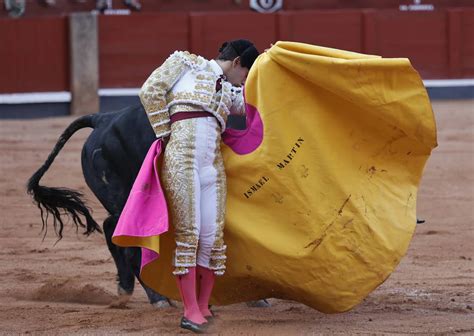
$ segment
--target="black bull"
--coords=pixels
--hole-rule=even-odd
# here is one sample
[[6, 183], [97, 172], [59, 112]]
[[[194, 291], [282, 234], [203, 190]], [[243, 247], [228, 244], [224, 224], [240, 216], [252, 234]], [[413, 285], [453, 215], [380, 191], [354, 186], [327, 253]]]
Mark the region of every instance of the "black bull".
[[71, 189], [46, 187], [38, 184], [41, 178], [49, 168], [57, 155], [69, 138], [78, 130], [84, 128], [94, 128], [84, 145], [82, 152], [82, 168], [86, 183], [110, 215], [103, 223], [103, 231], [105, 235], [108, 247], [116, 264], [119, 294], [132, 294], [134, 287], [134, 277], [136, 276], [144, 288], [151, 304], [166, 299], [143, 284], [139, 278], [141, 252], [139, 248], [124, 248], [114, 245], [111, 240], [117, 222], [141, 165], [152, 142], [156, 139], [142, 106], [133, 106], [116, 112], [102, 113], [80, 117], [70, 124], [62, 134], [46, 161], [34, 174], [30, 179], [27, 186], [27, 190], [41, 211], [41, 216], [44, 230], [46, 228], [48, 215], [52, 215], [54, 228], [57, 235], [61, 240], [64, 223], [61, 215], [68, 215], [77, 227], [84, 227], [86, 236], [95, 231], [102, 232], [100, 226], [96, 223], [82, 198], [82, 194]]

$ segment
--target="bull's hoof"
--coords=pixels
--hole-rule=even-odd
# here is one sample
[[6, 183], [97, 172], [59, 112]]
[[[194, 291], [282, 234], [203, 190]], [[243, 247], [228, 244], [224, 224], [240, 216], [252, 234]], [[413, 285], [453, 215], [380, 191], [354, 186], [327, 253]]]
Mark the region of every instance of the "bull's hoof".
[[163, 299], [165, 300], [160, 300], [156, 302], [152, 303], [152, 306], [159, 309], [165, 308], [169, 308], [171, 307], [175, 308], [177, 307], [176, 303], [169, 299]]
[[118, 284], [117, 291], [118, 295], [121, 296], [131, 296], [133, 294], [133, 290], [127, 290], [123, 288], [119, 285]]
[[109, 304], [110, 309], [111, 308], [122, 309], [127, 309], [127, 305], [130, 300], [132, 296], [132, 293], [130, 292], [125, 291], [124, 289], [119, 286], [118, 287], [118, 297]]
[[248, 307], [257, 308], [266, 308], [271, 307], [271, 303], [269, 302], [265, 299], [260, 299], [262, 300], [250, 301], [249, 301], [246, 303]]

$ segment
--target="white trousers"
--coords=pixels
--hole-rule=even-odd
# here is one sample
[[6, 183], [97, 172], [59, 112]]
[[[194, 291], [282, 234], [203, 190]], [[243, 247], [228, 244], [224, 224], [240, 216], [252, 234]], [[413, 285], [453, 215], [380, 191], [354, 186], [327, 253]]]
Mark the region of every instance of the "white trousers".
[[166, 147], [163, 163], [162, 178], [175, 231], [176, 248], [174, 256], [175, 274], [184, 274], [188, 272], [187, 268], [199, 265], [214, 270], [217, 275], [222, 275], [225, 270], [225, 247], [223, 238], [226, 192], [226, 177], [220, 147], [221, 136], [218, 121], [213, 117], [200, 117], [191, 119], [182, 120], [172, 123], [170, 139]]

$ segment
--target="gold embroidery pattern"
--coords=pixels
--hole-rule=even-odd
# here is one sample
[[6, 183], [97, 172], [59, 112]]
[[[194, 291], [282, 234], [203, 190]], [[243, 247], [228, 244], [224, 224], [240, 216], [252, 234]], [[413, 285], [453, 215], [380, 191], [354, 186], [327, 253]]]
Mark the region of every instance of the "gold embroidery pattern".
[[[196, 77], [197, 80], [200, 81], [210, 82], [214, 82], [214, 77], [212, 76], [207, 76], [204, 74], [198, 74]], [[209, 67], [206, 69], [210, 72], [212, 72], [212, 69], [208, 69], [211, 67]], [[216, 79], [217, 81], [217, 78]]]
[[229, 94], [223, 94], [222, 101], [227, 108], [229, 109], [231, 107], [232, 103], [232, 102], [231, 98]]
[[172, 130], [170, 139], [165, 151], [162, 172], [164, 189], [171, 205], [170, 210], [172, 220], [175, 230], [175, 235], [176, 247], [174, 261], [175, 270], [174, 274], [185, 274], [189, 271], [186, 268], [196, 266], [196, 257], [198, 242], [198, 235], [196, 227], [194, 175], [195, 145], [196, 119], [188, 119], [172, 124]]
[[[160, 138], [165, 137], [169, 135], [171, 131], [169, 122], [158, 125], [154, 126], [153, 125], [153, 129], [157, 138]], [[167, 113], [166, 116], [167, 117], [168, 117]], [[168, 119], [169, 121], [169, 118]]]
[[175, 93], [169, 93], [167, 96], [168, 101], [171, 102], [179, 100], [183, 100], [197, 103], [198, 104], [203, 104], [207, 105], [212, 99], [212, 93], [188, 92], [179, 92]]
[[218, 93], [216, 94], [215, 94], [209, 106], [209, 108], [213, 111], [217, 111], [219, 102], [220, 102], [221, 96], [221, 95], [222, 94]]
[[149, 115], [149, 120], [152, 125], [153, 125], [156, 123], [161, 123], [167, 121], [169, 121], [169, 117], [168, 113], [164, 113], [163, 112], [152, 115]]
[[178, 104], [170, 107], [170, 115], [172, 115], [179, 112], [201, 111], [204, 110], [200, 106], [192, 104]]
[[212, 92], [214, 89], [212, 83], [199, 83], [195, 86], [195, 90], [203, 90], [212, 93]]
[[186, 69], [186, 66], [175, 57], [170, 56], [160, 67], [156, 69], [144, 83], [140, 92], [140, 98], [145, 109], [148, 113], [159, 110], [162, 110], [166, 108], [166, 101], [165, 96], [167, 92]]
[[213, 112], [214, 115], [218, 116], [223, 120], [224, 124], [224, 126], [221, 125], [225, 131], [225, 123], [227, 122], [228, 114], [222, 104], [225, 103], [222, 101], [223, 99], [222, 91], [218, 92], [215, 96], [214, 94], [213, 100], [211, 103], [210, 107]]
[[220, 136], [218, 136], [216, 140], [215, 158], [213, 165], [217, 171], [216, 191], [217, 201], [216, 207], [217, 221], [214, 245], [211, 250], [210, 263], [210, 269], [214, 270], [216, 275], [223, 275], [226, 268], [225, 264], [226, 260], [226, 247], [224, 244], [224, 233], [226, 198], [226, 177], [223, 159], [220, 149]]
[[174, 54], [181, 58], [182, 62], [183, 62], [192, 68], [196, 68], [201, 67], [205, 64], [205, 59], [197, 55], [187, 52], [189, 51], [185, 51], [183, 52], [175, 52]]

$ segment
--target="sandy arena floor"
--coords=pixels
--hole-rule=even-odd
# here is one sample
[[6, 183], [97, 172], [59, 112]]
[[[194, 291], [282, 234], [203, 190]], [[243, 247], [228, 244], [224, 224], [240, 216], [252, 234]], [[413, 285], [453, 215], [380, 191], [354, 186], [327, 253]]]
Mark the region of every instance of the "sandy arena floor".
[[[474, 101], [434, 102], [439, 133], [438, 137], [439, 145], [428, 162], [418, 199], [418, 213], [427, 223], [418, 226], [407, 255], [390, 278], [355, 309], [345, 314], [325, 315], [298, 303], [272, 299], [272, 308], [248, 308], [243, 304], [215, 308], [219, 316], [214, 329], [215, 334], [230, 335], [355, 335], [361, 334], [382, 335], [417, 334], [421, 335], [474, 334], [474, 263], [474, 112]], [[116, 309], [111, 304], [116, 298], [115, 268], [104, 239], [99, 233], [86, 238], [69, 226], [58, 244], [51, 229], [43, 242], [39, 212], [25, 192], [25, 185], [28, 178], [44, 161], [62, 131], [74, 118], [66, 118], [19, 121], [0, 120], [1, 169], [0, 174], [1, 215], [0, 222], [0, 334], [77, 335], [113, 335], [117, 334], [148, 335], [189, 333], [178, 328], [180, 310], [175, 308], [155, 308], [148, 304], [143, 291], [139, 286], [126, 308]], [[99, 222], [105, 218], [106, 213], [88, 190], [82, 176], [80, 162], [80, 148], [91, 130], [80, 130], [68, 143], [42, 181], [42, 185], [70, 187], [86, 193], [94, 210], [94, 217]]]

